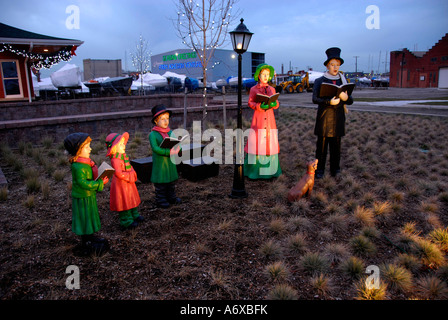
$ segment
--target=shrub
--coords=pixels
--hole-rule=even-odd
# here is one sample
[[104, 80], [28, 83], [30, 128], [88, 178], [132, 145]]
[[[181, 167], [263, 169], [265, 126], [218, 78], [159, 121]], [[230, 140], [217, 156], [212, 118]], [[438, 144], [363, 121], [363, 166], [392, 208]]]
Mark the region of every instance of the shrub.
[[288, 223], [293, 229], [297, 228], [298, 230], [307, 231], [311, 230], [313, 227], [314, 226], [310, 219], [309, 219], [306, 217], [299, 216], [295, 216], [291, 218], [290, 218]]
[[359, 279], [365, 272], [365, 267], [364, 262], [360, 259], [356, 257], [352, 256], [344, 261], [339, 265], [339, 268], [343, 273], [351, 278], [355, 279]]
[[280, 282], [286, 280], [288, 276], [289, 272], [288, 269], [283, 262], [279, 261], [277, 261], [273, 263], [268, 265], [265, 270], [265, 274], [269, 277], [268, 278], [276, 282]]
[[352, 249], [354, 253], [363, 256], [368, 256], [374, 254], [377, 250], [375, 245], [370, 239], [365, 237], [365, 236], [360, 235], [352, 238], [349, 240]]
[[375, 224], [375, 220], [374, 215], [372, 210], [364, 207], [362, 206], [357, 206], [353, 214], [355, 219], [356, 220], [363, 225], [370, 226], [371, 226]]
[[410, 271], [402, 267], [392, 264], [388, 264], [380, 267], [381, 273], [381, 278], [385, 280], [391, 290], [397, 290], [402, 292], [406, 292], [411, 289], [413, 284], [412, 279], [412, 275]]
[[391, 204], [389, 201], [384, 201], [386, 202], [374, 202], [373, 207], [373, 211], [374, 215], [379, 216], [386, 217], [391, 213], [392, 209]]
[[305, 252], [307, 249], [307, 243], [304, 235], [300, 233], [296, 233], [298, 234], [293, 235], [288, 238], [288, 246], [290, 250], [294, 252], [301, 253]]
[[447, 299], [448, 297], [448, 290], [447, 286], [443, 281], [438, 278], [434, 276], [428, 276], [417, 279], [416, 286], [417, 295], [424, 299], [438, 300]]
[[336, 264], [341, 262], [342, 261], [347, 259], [347, 258], [350, 254], [348, 249], [345, 244], [339, 243], [328, 243], [324, 249], [323, 253], [326, 258], [333, 264], [334, 263]]
[[442, 250], [447, 251], [448, 251], [448, 228], [443, 229], [441, 228], [437, 228], [430, 232], [429, 235], [430, 239], [439, 246]]
[[312, 286], [317, 292], [319, 295], [323, 296], [327, 296], [333, 289], [333, 287], [331, 281], [327, 276], [323, 274], [313, 276], [310, 280], [310, 282]]
[[65, 170], [63, 170], [60, 169], [55, 171], [54, 170], [53, 177], [56, 182], [59, 182], [63, 181], [66, 174]]
[[28, 193], [34, 193], [39, 191], [41, 187], [41, 184], [38, 176], [32, 176], [28, 178], [25, 181], [26, 188]]
[[283, 233], [286, 229], [285, 223], [284, 223], [283, 219], [279, 218], [272, 219], [269, 225], [269, 229], [273, 232], [277, 234]]
[[268, 240], [268, 241], [261, 245], [260, 250], [261, 254], [265, 256], [267, 258], [277, 258], [281, 256], [282, 254], [282, 249], [280, 245], [276, 242], [272, 240]]
[[400, 265], [404, 267], [412, 272], [416, 272], [421, 268], [422, 264], [418, 258], [413, 255], [407, 254], [408, 253], [403, 253], [398, 255], [395, 261], [398, 265]]
[[23, 202], [23, 204], [26, 208], [31, 209], [35, 207], [35, 200], [34, 195], [29, 195]]
[[445, 261], [444, 255], [438, 246], [428, 240], [420, 238], [417, 238], [413, 243], [412, 250], [425, 266], [429, 268], [436, 268], [444, 263]]
[[360, 300], [383, 300], [386, 298], [387, 290], [387, 284], [380, 280], [379, 287], [377, 288], [374, 287], [369, 284], [367, 284], [367, 279], [369, 278], [362, 278], [357, 282], [355, 286], [357, 294], [355, 298], [355, 299]]
[[328, 224], [332, 231], [339, 232], [343, 232], [347, 230], [348, 223], [348, 219], [347, 215], [343, 214], [335, 213], [336, 214], [332, 214], [325, 219], [325, 222]]
[[299, 261], [299, 264], [302, 270], [312, 275], [315, 275], [321, 273], [325, 273], [329, 270], [330, 264], [329, 260], [324, 256], [321, 254], [317, 252], [312, 252], [308, 253], [305, 253], [301, 258]]
[[267, 298], [270, 300], [297, 300], [298, 298], [298, 294], [296, 290], [290, 286], [286, 284], [279, 284], [274, 287], [269, 293]]

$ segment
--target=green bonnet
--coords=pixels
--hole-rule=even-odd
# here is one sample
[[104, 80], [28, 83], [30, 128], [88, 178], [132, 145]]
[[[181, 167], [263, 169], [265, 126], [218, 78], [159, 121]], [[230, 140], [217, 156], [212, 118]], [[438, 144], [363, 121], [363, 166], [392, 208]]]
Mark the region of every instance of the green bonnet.
[[264, 69], [269, 69], [270, 71], [270, 76], [268, 81], [271, 81], [274, 76], [274, 68], [271, 66], [265, 63], [261, 63], [263, 64], [258, 65], [254, 75], [254, 80], [258, 82], [259, 81], [258, 76], [259, 78], [259, 73]]

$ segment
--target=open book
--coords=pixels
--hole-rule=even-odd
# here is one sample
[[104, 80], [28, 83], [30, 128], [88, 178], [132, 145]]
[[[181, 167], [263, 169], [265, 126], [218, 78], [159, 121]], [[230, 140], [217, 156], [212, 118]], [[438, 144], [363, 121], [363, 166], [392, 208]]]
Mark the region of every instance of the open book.
[[255, 102], [259, 103], [263, 103], [263, 102], [268, 105], [272, 102], [276, 101], [278, 98], [280, 94], [278, 93], [276, 93], [270, 96], [261, 94], [258, 93], [255, 98]]
[[355, 87], [355, 83], [349, 83], [339, 86], [334, 84], [326, 83], [322, 83], [320, 89], [319, 96], [322, 97], [339, 97], [339, 94], [346, 91], [349, 96], [351, 95]]
[[168, 137], [164, 138], [164, 139], [160, 145], [161, 148], [168, 148], [170, 149], [187, 138], [189, 136], [187, 135], [184, 136], [180, 138], [182, 139], [177, 139], [173, 137]]
[[97, 181], [101, 179], [102, 179], [107, 176], [110, 179], [113, 175], [115, 171], [115, 169], [105, 162], [102, 162], [102, 163], [98, 169], [98, 177], [94, 180]]

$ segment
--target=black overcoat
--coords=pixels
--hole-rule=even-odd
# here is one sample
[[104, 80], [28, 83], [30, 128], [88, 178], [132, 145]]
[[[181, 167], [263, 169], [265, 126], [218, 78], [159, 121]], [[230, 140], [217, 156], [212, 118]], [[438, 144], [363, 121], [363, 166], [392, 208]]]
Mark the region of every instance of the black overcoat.
[[[313, 86], [313, 103], [318, 104], [318, 107], [315, 125], [314, 134], [318, 136], [331, 137], [340, 137], [345, 135], [345, 120], [346, 120], [344, 108], [344, 104], [349, 105], [353, 104], [353, 100], [351, 96], [345, 102], [341, 100], [340, 104], [333, 106], [329, 103], [332, 97], [319, 97], [320, 86], [324, 82], [329, 83], [333, 83], [333, 81], [323, 76], [316, 79]], [[342, 85], [342, 79], [338, 79], [335, 84]]]

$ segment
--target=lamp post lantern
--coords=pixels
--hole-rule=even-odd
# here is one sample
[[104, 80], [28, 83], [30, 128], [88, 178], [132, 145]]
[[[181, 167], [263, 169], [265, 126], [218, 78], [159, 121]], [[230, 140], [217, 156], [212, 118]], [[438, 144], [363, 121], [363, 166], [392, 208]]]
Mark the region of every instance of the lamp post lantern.
[[228, 32], [230, 33], [233, 49], [238, 55], [238, 103], [237, 126], [236, 155], [234, 171], [234, 177], [232, 190], [230, 196], [232, 198], [246, 198], [248, 195], [245, 189], [243, 168], [244, 156], [243, 145], [242, 122], [242, 54], [247, 51], [253, 33], [249, 31], [243, 23], [244, 19], [241, 19], [239, 24], [234, 31]]

